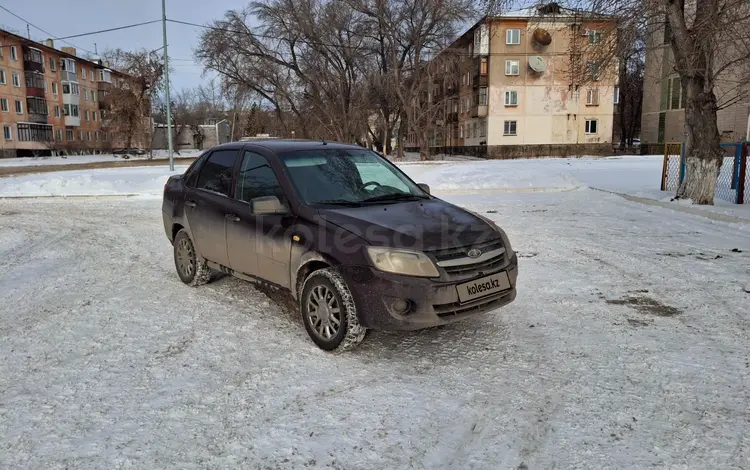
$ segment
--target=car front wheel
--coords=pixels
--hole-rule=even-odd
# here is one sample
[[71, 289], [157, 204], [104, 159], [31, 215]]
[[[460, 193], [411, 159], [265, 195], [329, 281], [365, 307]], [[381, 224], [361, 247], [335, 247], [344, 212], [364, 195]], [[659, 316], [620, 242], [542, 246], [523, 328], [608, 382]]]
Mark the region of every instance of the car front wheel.
[[311, 339], [322, 349], [328, 351], [343, 351], [348, 350], [359, 344], [365, 337], [366, 329], [359, 324], [355, 303], [351, 293], [341, 275], [333, 268], [325, 268], [312, 272], [305, 280], [300, 298], [300, 305], [304, 325]]

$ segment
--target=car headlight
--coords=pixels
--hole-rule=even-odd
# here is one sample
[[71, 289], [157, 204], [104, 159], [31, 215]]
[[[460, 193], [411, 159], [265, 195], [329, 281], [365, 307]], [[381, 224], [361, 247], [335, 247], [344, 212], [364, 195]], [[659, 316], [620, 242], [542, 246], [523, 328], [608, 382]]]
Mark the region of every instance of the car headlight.
[[367, 246], [367, 253], [374, 266], [379, 270], [387, 272], [406, 275], [424, 277], [439, 277], [439, 271], [433, 262], [428, 256], [421, 252], [392, 248]]

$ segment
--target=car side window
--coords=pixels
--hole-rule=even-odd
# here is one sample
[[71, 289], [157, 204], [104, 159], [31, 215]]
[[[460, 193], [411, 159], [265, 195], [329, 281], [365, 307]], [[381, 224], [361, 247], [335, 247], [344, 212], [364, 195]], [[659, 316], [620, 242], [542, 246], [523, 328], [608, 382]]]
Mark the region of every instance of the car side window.
[[217, 150], [212, 153], [201, 167], [196, 188], [202, 189], [229, 196], [233, 170], [237, 154], [237, 150]]
[[207, 159], [208, 153], [206, 152], [197, 158], [190, 166], [185, 173], [185, 185], [193, 189], [196, 186], [201, 165]]
[[235, 192], [235, 198], [242, 201], [249, 202], [255, 198], [266, 196], [276, 196], [280, 201], [284, 202], [284, 194], [280, 184], [267, 159], [261, 155], [251, 151], [245, 151], [240, 171], [238, 177]]

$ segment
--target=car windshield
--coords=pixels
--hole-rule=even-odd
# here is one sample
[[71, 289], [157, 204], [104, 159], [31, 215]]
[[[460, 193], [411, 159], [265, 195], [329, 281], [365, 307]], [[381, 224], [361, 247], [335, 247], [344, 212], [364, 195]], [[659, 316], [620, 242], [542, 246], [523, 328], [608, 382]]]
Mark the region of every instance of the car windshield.
[[392, 165], [379, 155], [367, 149], [317, 149], [287, 152], [280, 155], [292, 182], [303, 201], [311, 205], [335, 205], [354, 206], [375, 203], [390, 203], [427, 198], [430, 197]]

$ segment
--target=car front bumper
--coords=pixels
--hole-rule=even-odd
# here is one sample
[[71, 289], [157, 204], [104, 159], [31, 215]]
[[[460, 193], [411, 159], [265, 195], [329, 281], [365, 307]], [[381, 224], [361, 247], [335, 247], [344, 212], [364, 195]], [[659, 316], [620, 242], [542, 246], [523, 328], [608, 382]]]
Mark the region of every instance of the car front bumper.
[[[415, 330], [448, 324], [499, 308], [512, 302], [516, 296], [516, 282], [518, 274], [517, 256], [515, 255], [500, 268], [483, 274], [477, 278], [451, 282], [436, 281], [426, 278], [420, 278], [393, 274], [379, 271], [369, 266], [342, 266], [342, 273], [355, 300], [360, 324], [367, 328], [382, 330]], [[509, 289], [463, 303], [460, 303], [456, 286], [500, 272], [507, 272], [510, 282]], [[392, 307], [394, 302], [399, 299], [408, 301], [411, 307], [406, 314], [397, 314]]]

